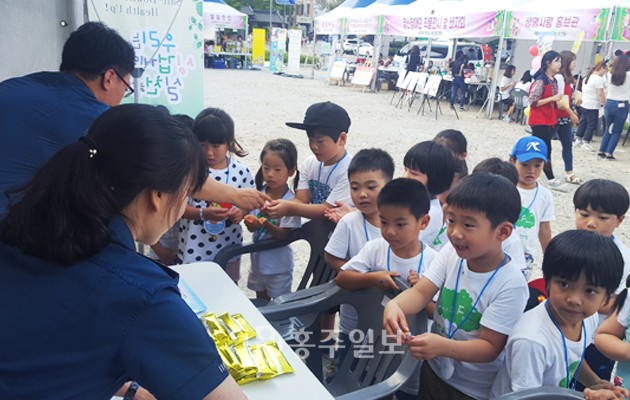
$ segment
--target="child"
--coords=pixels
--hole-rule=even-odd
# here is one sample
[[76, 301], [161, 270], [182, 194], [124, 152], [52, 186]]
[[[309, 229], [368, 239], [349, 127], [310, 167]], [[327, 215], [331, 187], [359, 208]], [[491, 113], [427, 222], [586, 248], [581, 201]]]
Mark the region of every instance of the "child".
[[514, 146], [509, 160], [515, 165], [519, 176], [517, 187], [520, 194], [522, 209], [515, 227], [521, 239], [527, 263], [527, 270], [525, 275], [528, 277], [533, 267], [535, 249], [538, 240], [541, 244], [543, 253], [551, 239], [550, 221], [555, 220], [555, 213], [552, 195], [548, 189], [540, 185], [537, 180], [541, 174], [547, 159], [547, 146], [543, 140], [535, 136], [528, 136], [520, 139]]
[[603, 383], [594, 373], [584, 360], [585, 349], [592, 342], [598, 322], [597, 311], [616, 289], [623, 270], [623, 260], [612, 240], [592, 232], [572, 230], [563, 232], [550, 241], [544, 256], [542, 268], [549, 299], [524, 314], [514, 327], [506, 345], [506, 359], [498, 374], [491, 391], [491, 397], [529, 388], [548, 386], [574, 388], [577, 380], [587, 386], [599, 385]]
[[[511, 233], [519, 214], [520, 202], [518, 191], [508, 180], [500, 176], [482, 173], [464, 177], [448, 196], [445, 211], [448, 222], [447, 232], [450, 242], [437, 255], [418, 283], [389, 302], [384, 310], [384, 326], [389, 334], [402, 336], [415, 357], [424, 360], [421, 370], [420, 396], [423, 400], [442, 399], [487, 399], [495, 375], [503, 361], [502, 350], [509, 333], [524, 309], [529, 292], [519, 269], [503, 251], [501, 244]], [[431, 332], [411, 337], [404, 315], [419, 313], [426, 307], [439, 290], [440, 294]]]
[[[437, 253], [419, 240], [419, 234], [428, 225], [429, 196], [423, 185], [414, 180], [399, 178], [387, 183], [378, 195], [378, 209], [382, 237], [376, 238], [366, 243], [359, 253], [344, 265], [336, 280], [340, 287], [353, 290], [374, 286], [384, 289], [399, 289], [391, 277], [399, 276], [413, 286], [427, 269]], [[343, 343], [349, 343], [349, 333], [357, 327], [356, 314], [347, 319], [348, 315], [342, 312], [340, 324], [342, 330], [339, 336], [340, 342], [340, 361], [344, 358]], [[402, 392], [397, 394], [398, 399], [417, 398], [419, 382], [416, 375], [415, 383], [413, 379], [401, 388]]]
[[452, 152], [454, 157], [460, 160], [465, 161], [467, 156], [467, 141], [465, 137], [461, 131], [453, 129], [447, 129], [441, 131], [434, 137], [433, 141], [440, 144], [444, 145], [449, 148]]
[[[178, 249], [178, 258], [181, 263], [187, 263], [203, 261], [212, 261], [218, 252], [224, 247], [235, 244], [242, 244], [242, 229], [239, 224], [245, 214], [242, 210], [229, 204], [217, 204], [191, 198], [180, 223], [180, 241]], [[234, 133], [234, 123], [232, 119], [225, 111], [215, 108], [207, 108], [200, 113], [194, 121], [193, 132], [200, 142], [206, 155], [210, 176], [217, 180], [238, 188], [254, 188], [254, 180], [249, 170], [245, 165], [234, 159], [232, 155], [242, 157], [247, 154], [237, 142]], [[226, 271], [233, 281], [238, 282], [240, 275], [240, 258], [236, 257], [227, 264]]]
[[263, 211], [273, 218], [277, 218], [288, 215], [296, 215], [308, 218], [324, 218], [326, 210], [337, 206], [339, 202], [352, 205], [351, 200], [347, 174], [347, 170], [352, 158], [345, 148], [347, 133], [351, 123], [350, 119], [346, 111], [340, 106], [330, 102], [315, 103], [307, 109], [303, 123], [286, 123], [289, 127], [305, 130], [309, 139], [309, 146], [313, 154], [305, 160], [300, 169], [301, 173], [295, 197], [292, 201], [282, 200], [274, 200], [263, 206]]
[[403, 177], [416, 180], [422, 183], [427, 189], [430, 194], [431, 199], [429, 215], [430, 219], [427, 227], [421, 233], [420, 240], [432, 246], [443, 224], [443, 214], [442, 207], [439, 200], [436, 196], [444, 192], [449, 189], [453, 181], [455, 170], [455, 162], [450, 150], [442, 145], [432, 141], [426, 141], [417, 144], [410, 148], [405, 155], [403, 162], [405, 169]]
[[[446, 199], [451, 190], [456, 186], [463, 177], [468, 176], [468, 168], [465, 161], [457, 158], [454, 159], [455, 164], [453, 181], [449, 189], [446, 191], [436, 196], [443, 210], [446, 203]], [[431, 247], [438, 252], [448, 242], [448, 238], [446, 234], [446, 230], [448, 224], [446, 220], [443, 220], [441, 229], [433, 240]]]
[[[263, 191], [272, 199], [292, 200], [295, 196], [287, 183], [289, 177], [295, 175], [293, 182], [295, 188], [299, 179], [297, 168], [298, 155], [295, 145], [287, 139], [278, 139], [267, 142], [261, 153], [261, 166], [258, 171], [255, 178], [257, 189]], [[258, 298], [269, 300], [274, 297], [290, 293], [293, 275], [293, 253], [290, 245], [279, 248], [260, 252], [251, 253], [251, 267], [247, 285], [249, 289], [254, 290]], [[272, 238], [281, 239], [285, 237], [291, 229], [301, 227], [301, 217], [284, 217], [277, 221], [267, 217], [260, 210], [256, 210], [244, 217], [244, 222], [250, 232], [254, 232], [253, 241], [257, 242], [264, 239]]]

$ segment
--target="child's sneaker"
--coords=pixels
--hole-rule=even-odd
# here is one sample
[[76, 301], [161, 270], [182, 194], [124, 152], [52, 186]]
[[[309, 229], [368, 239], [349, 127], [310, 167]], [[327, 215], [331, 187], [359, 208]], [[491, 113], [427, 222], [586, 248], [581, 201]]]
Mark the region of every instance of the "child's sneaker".
[[503, 117], [502, 120], [509, 123], [510, 121], [511, 123], [511, 117], [506, 115], [506, 116]]
[[586, 142], [583, 142], [580, 138], [576, 137], [574, 137], [572, 145], [575, 147], [583, 145]]
[[581, 147], [583, 149], [587, 151], [595, 151], [595, 149], [589, 144], [591, 143], [586, 142], [582, 142]]

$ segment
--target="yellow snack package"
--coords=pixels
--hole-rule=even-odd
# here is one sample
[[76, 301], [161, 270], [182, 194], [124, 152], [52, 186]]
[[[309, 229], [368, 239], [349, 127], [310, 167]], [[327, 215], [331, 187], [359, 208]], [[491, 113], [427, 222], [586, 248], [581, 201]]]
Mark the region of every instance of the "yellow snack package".
[[240, 326], [246, 333], [247, 335], [246, 339], [252, 339], [256, 337], [256, 332], [254, 329], [243, 316], [239, 313], [240, 314], [233, 314], [232, 317]]
[[244, 342], [247, 338], [247, 333], [228, 313], [224, 312], [218, 316], [218, 317], [225, 325], [232, 334], [235, 339], [235, 343], [240, 343]]
[[230, 334], [217, 318], [213, 311], [204, 315], [203, 317], [205, 324], [209, 330], [209, 332], [216, 344], [218, 346], [222, 344], [232, 344], [234, 341]]
[[217, 348], [218, 351], [231, 376], [237, 381], [242, 378], [245, 374], [242, 366], [237, 356], [231, 349], [229, 345], [224, 344], [222, 345], [218, 345]]
[[278, 375], [278, 369], [275, 363], [267, 357], [266, 353], [264, 350], [264, 345], [251, 345], [250, 349], [252, 356], [256, 363], [258, 367], [258, 380], [265, 380], [270, 379]]
[[258, 369], [254, 360], [251, 355], [247, 346], [243, 343], [236, 343], [233, 347], [236, 354], [238, 358], [243, 369], [244, 374], [241, 378], [235, 380], [241, 385], [252, 381], [257, 379]]
[[291, 366], [286, 358], [283, 354], [278, 347], [277, 343], [273, 341], [268, 341], [263, 344], [263, 349], [267, 358], [271, 364], [275, 364], [279, 375], [294, 372], [294, 370]]

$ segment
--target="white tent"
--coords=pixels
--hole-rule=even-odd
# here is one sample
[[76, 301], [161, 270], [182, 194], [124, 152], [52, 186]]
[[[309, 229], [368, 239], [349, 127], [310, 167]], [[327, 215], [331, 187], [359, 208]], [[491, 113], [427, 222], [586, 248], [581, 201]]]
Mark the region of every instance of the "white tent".
[[214, 30], [224, 28], [239, 29], [247, 29], [248, 22], [247, 15], [229, 6], [222, 0], [203, 0], [203, 14], [204, 30]]

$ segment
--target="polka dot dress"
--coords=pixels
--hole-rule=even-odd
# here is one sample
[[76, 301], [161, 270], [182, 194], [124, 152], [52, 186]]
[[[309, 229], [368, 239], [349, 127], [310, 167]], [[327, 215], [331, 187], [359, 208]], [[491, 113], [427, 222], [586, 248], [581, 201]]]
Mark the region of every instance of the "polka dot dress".
[[[217, 253], [227, 246], [234, 244], [242, 244], [242, 229], [240, 224], [233, 224], [229, 219], [225, 219], [225, 228], [218, 235], [208, 234], [201, 220], [181, 219], [180, 224], [180, 236], [178, 247], [178, 258], [183, 263], [188, 263], [204, 261], [213, 261]], [[254, 180], [250, 171], [244, 164], [231, 158], [228, 164], [228, 168], [218, 170], [209, 168], [209, 176], [220, 182], [225, 183], [227, 178], [229, 185], [238, 188], [255, 188]], [[198, 208], [212, 206], [207, 201], [190, 198], [189, 205]], [[233, 261], [240, 259], [236, 257]]]

